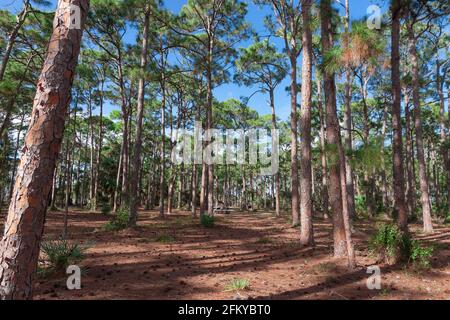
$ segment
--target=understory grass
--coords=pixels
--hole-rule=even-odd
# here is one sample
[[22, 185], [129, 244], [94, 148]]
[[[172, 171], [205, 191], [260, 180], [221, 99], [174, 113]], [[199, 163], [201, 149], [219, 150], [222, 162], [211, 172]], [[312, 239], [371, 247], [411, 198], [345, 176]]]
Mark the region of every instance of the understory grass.
[[204, 214], [203, 216], [202, 214], [200, 221], [202, 226], [209, 228], [210, 228], [214, 227], [215, 223], [215, 217], [210, 215]]
[[40, 265], [39, 264], [38, 273], [39, 275], [44, 276], [54, 272], [65, 272], [68, 266], [79, 263], [84, 259], [85, 253], [89, 246], [85, 244], [83, 245], [79, 243], [75, 242], [71, 243], [69, 241], [62, 239], [46, 241], [41, 244], [41, 249], [44, 254], [44, 259]]
[[128, 224], [129, 213], [129, 209], [126, 207], [121, 207], [117, 212], [115, 216], [108, 222], [104, 225], [104, 229], [107, 231], [118, 231], [126, 228]]
[[424, 246], [417, 240], [412, 239], [410, 235], [400, 231], [398, 227], [394, 224], [381, 224], [374, 235], [369, 239], [369, 249], [372, 254], [377, 256], [382, 260], [389, 263], [393, 263], [401, 261], [412, 264], [416, 268], [423, 269], [427, 269], [431, 267], [431, 263], [430, 261], [434, 251], [433, 247]]
[[170, 243], [175, 242], [175, 237], [171, 235], [165, 234], [158, 236], [155, 240], [156, 242], [165, 243]]
[[259, 238], [256, 242], [256, 243], [261, 244], [269, 244], [273, 243], [273, 240], [271, 238], [267, 237], [261, 237], [263, 238]]
[[229, 281], [230, 282], [225, 285], [225, 291], [234, 291], [245, 290], [249, 288], [250, 284], [250, 282], [246, 279], [241, 279], [237, 278]]

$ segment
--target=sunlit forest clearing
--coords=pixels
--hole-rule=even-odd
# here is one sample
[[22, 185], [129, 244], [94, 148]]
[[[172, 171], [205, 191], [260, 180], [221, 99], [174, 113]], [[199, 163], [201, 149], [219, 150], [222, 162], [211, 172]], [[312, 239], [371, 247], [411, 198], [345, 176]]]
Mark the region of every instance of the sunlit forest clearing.
[[[35, 285], [34, 298], [39, 299], [278, 299], [324, 299], [343, 300], [366, 299], [448, 299], [449, 294], [448, 239], [449, 227], [439, 227], [432, 236], [421, 233], [419, 224], [410, 226], [421, 243], [436, 246], [436, 252], [431, 260], [432, 268], [426, 271], [395, 265], [381, 263], [367, 251], [368, 235], [375, 231], [373, 221], [360, 221], [355, 224], [354, 240], [358, 266], [350, 272], [345, 259], [332, 259], [331, 222], [320, 219], [315, 220], [315, 249], [301, 246], [298, 241], [298, 229], [289, 227], [287, 214], [278, 218], [271, 212], [248, 213], [240, 212], [217, 218], [214, 228], [204, 228], [187, 212], [177, 212], [163, 220], [159, 218], [157, 211], [139, 212], [138, 228], [109, 232], [101, 229], [109, 219], [100, 213], [89, 213], [78, 211], [70, 211], [69, 239], [88, 248], [81, 263], [82, 273], [82, 290], [68, 290], [65, 286], [67, 275], [63, 272], [47, 275], [43, 269], [39, 270]], [[55, 239], [63, 226], [63, 212], [53, 212], [48, 215], [45, 232], [46, 239]], [[382, 290], [369, 290], [366, 283], [369, 275], [366, 268], [378, 263], [382, 271]], [[245, 281], [246, 287], [242, 289], [239, 281]]]
[[132, 299], [183, 300], [326, 299], [341, 300], [376, 299], [450, 299], [450, 183], [449, 40], [450, 6], [446, 0], [382, 0], [377, 7], [367, 1], [297, 0], [194, 0], [180, 1], [134, 0], [26, 0], [10, 3], [0, 2], [0, 225], [4, 232], [0, 245], [0, 299]]

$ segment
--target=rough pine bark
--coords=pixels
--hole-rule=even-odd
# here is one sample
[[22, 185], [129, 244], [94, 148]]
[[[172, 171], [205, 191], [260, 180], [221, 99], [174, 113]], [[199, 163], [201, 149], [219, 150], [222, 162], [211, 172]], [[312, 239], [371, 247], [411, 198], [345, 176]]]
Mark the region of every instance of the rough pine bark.
[[292, 222], [292, 225], [295, 226], [299, 224], [299, 191], [298, 170], [297, 131], [298, 129], [297, 120], [297, 57], [296, 56], [290, 56], [291, 66], [291, 86], [290, 90], [291, 98], [291, 117], [290, 121], [291, 139], [291, 198]]
[[321, 157], [322, 183], [323, 210], [323, 217], [327, 220], [329, 217], [329, 207], [328, 184], [328, 175], [326, 153], [326, 137], [325, 130], [326, 132], [322, 100], [322, 84], [320, 78], [316, 76], [317, 92], [317, 101], [320, 120], [320, 135]]
[[63, 137], [66, 114], [70, 99], [70, 93], [80, 48], [82, 33], [82, 29], [71, 29], [71, 6], [78, 6], [80, 10], [80, 24], [84, 25], [89, 5], [89, 0], [60, 0], [54, 18], [52, 35], [47, 49], [47, 53], [41, 74], [37, 83], [37, 90], [34, 102], [30, 125], [27, 132], [11, 201], [5, 226], [5, 232], [0, 244], [0, 298], [5, 299], [28, 299], [32, 297], [32, 283], [33, 275], [36, 270], [46, 211], [48, 203], [56, 160], [60, 151], [61, 142]]
[[[163, 72], [161, 82], [162, 99], [161, 108], [161, 136], [160, 153], [161, 157], [160, 170], [159, 196], [159, 213], [161, 217], [165, 217], [164, 206], [165, 182], [165, 124], [165, 106], [166, 102], [165, 81], [165, 75]], [[161, 64], [164, 66], [164, 62]]]
[[409, 95], [406, 91], [404, 94], [405, 114], [405, 127], [406, 135], [405, 133], [406, 145], [406, 163], [407, 179], [406, 198], [409, 212], [412, 214], [416, 211], [415, 204], [415, 183], [413, 163], [414, 159], [414, 154], [412, 141], [411, 124], [411, 118], [409, 102]]
[[301, 93], [302, 97], [301, 110], [301, 170], [300, 179], [301, 197], [300, 201], [301, 229], [300, 243], [309, 246], [314, 246], [313, 228], [312, 217], [313, 217], [312, 194], [312, 183], [311, 164], [312, 160], [311, 139], [311, 101], [312, 79], [312, 35], [310, 25], [311, 0], [305, 0], [302, 4], [302, 17], [303, 21], [302, 44], [303, 48], [302, 65], [302, 82]]
[[134, 153], [131, 182], [131, 196], [130, 211], [128, 225], [132, 227], [136, 226], [138, 206], [139, 206], [139, 191], [138, 187], [139, 177], [139, 172], [141, 168], [142, 131], [145, 90], [145, 78], [144, 73], [147, 65], [149, 29], [150, 17], [150, 9], [146, 8], [144, 15], [142, 42], [140, 62], [141, 75], [138, 82], [138, 95], [137, 102], [136, 125]]
[[100, 90], [100, 94], [99, 109], [100, 107], [99, 116], [99, 122], [98, 139], [97, 154], [95, 168], [96, 166], [95, 172], [94, 191], [93, 210], [96, 211], [98, 207], [98, 200], [99, 184], [100, 168], [101, 160], [103, 133], [103, 103], [104, 83], [104, 79], [102, 75]]
[[[351, 157], [346, 153], [352, 151], [352, 113], [351, 109], [352, 95], [352, 84], [353, 80], [351, 75], [351, 71], [348, 66], [345, 71], [346, 80], [345, 83], [345, 109], [343, 121], [345, 126], [344, 135], [345, 151], [346, 179], [347, 198], [349, 214], [352, 219], [356, 216], [355, 205], [354, 183], [353, 174], [353, 169], [351, 165]], [[346, 10], [345, 23], [345, 28], [347, 35], [350, 30], [350, 21], [349, 2], [350, 1], [346, 0], [345, 5]]]
[[[341, 189], [340, 158], [339, 149], [340, 143], [339, 122], [337, 117], [336, 102], [336, 91], [334, 73], [324, 72], [324, 84], [326, 111], [326, 120], [327, 128], [326, 130], [329, 167], [329, 198], [332, 211], [334, 250], [334, 257], [344, 257], [347, 253], [346, 242], [346, 234], [344, 225], [343, 212], [342, 193]], [[320, 5], [321, 31], [323, 54], [324, 56], [332, 48], [333, 40], [332, 42], [331, 5], [330, 0], [321, 0]]]
[[416, 138], [416, 149], [419, 166], [419, 175], [423, 220], [423, 230], [427, 233], [432, 233], [433, 231], [431, 212], [431, 205], [429, 191], [429, 174], [428, 176], [427, 171], [424, 149], [422, 121], [420, 101], [419, 64], [416, 46], [416, 40], [412, 26], [409, 26], [408, 30], [409, 46], [409, 50], [412, 68], [412, 81], [413, 101], [415, 118], [414, 122]]
[[405, 199], [405, 185], [404, 176], [403, 153], [402, 128], [401, 115], [401, 97], [400, 74], [400, 19], [402, 8], [401, 0], [393, 0], [391, 7], [392, 18], [391, 35], [391, 68], [392, 90], [392, 118], [393, 140], [393, 175], [394, 203], [398, 226], [401, 230], [406, 232], [408, 229], [407, 220], [408, 214]]
[[[275, 175], [274, 174], [275, 184], [275, 210], [276, 216], [280, 216], [280, 174], [279, 169]], [[270, 103], [272, 114], [272, 129], [275, 130], [277, 129], [276, 115], [275, 106], [274, 92], [274, 88], [270, 87], [269, 89]]]

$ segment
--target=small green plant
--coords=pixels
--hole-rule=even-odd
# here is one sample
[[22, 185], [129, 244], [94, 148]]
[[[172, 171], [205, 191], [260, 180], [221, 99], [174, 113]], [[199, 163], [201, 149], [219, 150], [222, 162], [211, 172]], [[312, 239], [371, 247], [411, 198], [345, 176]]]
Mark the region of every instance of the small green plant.
[[[396, 225], [392, 224], [382, 224], [378, 229], [376, 233], [373, 235], [369, 241], [369, 248], [372, 253], [379, 255], [382, 260], [396, 260], [402, 256], [405, 250], [405, 245], [401, 243], [407, 239], [401, 239], [405, 237], [400, 231]], [[400, 250], [401, 246], [404, 249]], [[408, 246], [406, 244], [406, 249]]]
[[317, 265], [314, 269], [315, 269], [320, 273], [331, 273], [336, 271], [337, 270], [337, 266], [335, 263], [325, 262]]
[[108, 201], [103, 201], [101, 205], [101, 213], [105, 215], [108, 215], [110, 213], [111, 209], [110, 205]]
[[156, 242], [167, 243], [171, 243], [175, 241], [175, 238], [173, 236], [165, 234], [163, 234], [156, 238]]
[[389, 296], [391, 293], [391, 289], [389, 288], [383, 288], [380, 293], [380, 296], [383, 297]]
[[267, 237], [261, 237], [263, 238], [259, 238], [256, 242], [256, 243], [261, 244], [268, 244], [273, 243], [273, 240], [271, 238]]
[[124, 207], [123, 207], [118, 210], [116, 214], [103, 228], [107, 231], [116, 231], [121, 230], [126, 228], [128, 224], [129, 210], [128, 208]]
[[210, 215], [205, 214], [201, 216], [201, 220], [200, 221], [202, 226], [209, 228], [213, 227], [215, 223], [215, 217]]
[[450, 214], [448, 214], [445, 219], [444, 222], [446, 224], [450, 224]]
[[225, 291], [236, 291], [248, 289], [250, 284], [248, 280], [244, 279], [232, 279], [225, 287]]
[[47, 241], [42, 243], [41, 248], [45, 255], [50, 268], [56, 271], [64, 271], [69, 265], [80, 262], [84, 257], [84, 253], [88, 247], [75, 243], [70, 244], [67, 240], [62, 240]]
[[355, 209], [358, 214], [362, 216], [368, 215], [367, 214], [367, 206], [365, 196], [361, 196], [361, 195], [355, 197]]
[[434, 251], [434, 247], [425, 247], [421, 246], [417, 240], [413, 240], [411, 243], [410, 258], [414, 266], [420, 269], [428, 269], [432, 266], [430, 260], [432, 256]]
[[430, 259], [434, 250], [432, 247], [424, 247], [420, 245], [419, 241], [412, 239], [409, 234], [401, 232], [395, 224], [382, 224], [369, 241], [369, 248], [371, 252], [379, 255], [384, 260], [393, 261], [404, 260], [402, 261], [412, 262], [415, 267], [426, 268], [430, 268]]

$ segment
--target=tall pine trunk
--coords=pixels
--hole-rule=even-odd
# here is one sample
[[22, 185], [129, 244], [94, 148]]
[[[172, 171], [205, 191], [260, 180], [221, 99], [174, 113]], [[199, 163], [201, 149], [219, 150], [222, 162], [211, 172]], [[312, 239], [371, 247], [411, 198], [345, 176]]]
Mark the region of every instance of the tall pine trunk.
[[392, 19], [391, 42], [391, 70], [392, 92], [392, 99], [393, 103], [392, 108], [393, 146], [393, 180], [394, 188], [395, 212], [397, 216], [397, 222], [400, 229], [406, 232], [408, 229], [407, 221], [408, 215], [405, 200], [405, 185], [404, 176], [403, 153], [402, 128], [401, 115], [401, 97], [400, 74], [400, 19], [402, 8], [401, 0], [393, 0], [391, 6]]
[[[336, 91], [334, 73], [324, 72], [324, 79], [325, 103], [326, 104], [327, 144], [328, 151], [327, 156], [329, 163], [329, 198], [332, 211], [334, 250], [334, 257], [341, 257], [345, 256], [347, 252], [347, 242], [343, 216], [343, 208], [341, 184], [340, 144], [339, 122], [337, 117], [336, 102]], [[332, 26], [331, 17], [332, 13], [330, 0], [321, 0], [320, 5], [321, 27], [321, 31], [323, 55], [326, 55], [332, 48], [333, 43], [332, 34]]]
[[55, 15], [52, 34], [47, 51], [47, 55], [37, 85], [30, 125], [26, 137], [5, 227], [5, 232], [0, 244], [0, 295], [2, 299], [28, 299], [32, 297], [32, 285], [33, 275], [36, 270], [46, 211], [48, 203], [56, 161], [59, 153], [64, 131], [64, 125], [70, 98], [70, 92], [74, 75], [81, 43], [82, 29], [70, 29], [71, 23], [70, 6], [75, 5], [80, 8], [80, 22], [83, 27], [88, 12], [89, 0], [60, 0]]
[[[280, 174], [279, 169], [275, 175], [274, 174], [275, 184], [275, 210], [276, 216], [280, 216]], [[271, 87], [269, 89], [269, 93], [270, 103], [272, 114], [272, 129], [275, 131], [277, 128], [277, 124], [275, 106], [274, 89], [275, 88]]]
[[[351, 158], [347, 153], [352, 151], [352, 113], [351, 109], [352, 95], [352, 87], [353, 79], [351, 75], [351, 71], [348, 66], [345, 71], [345, 108], [343, 121], [345, 126], [344, 135], [345, 151], [346, 179], [347, 198], [349, 214], [352, 219], [356, 216], [355, 205], [354, 183], [353, 174], [353, 169], [351, 165]], [[349, 2], [350, 1], [346, 0], [345, 5], [346, 10], [345, 23], [345, 29], [348, 36], [350, 29], [350, 19]], [[348, 39], [346, 44], [348, 46]]]
[[301, 173], [300, 177], [301, 195], [300, 205], [301, 223], [301, 232], [300, 243], [304, 245], [313, 246], [314, 244], [312, 216], [313, 218], [312, 193], [312, 183], [311, 164], [312, 160], [311, 139], [311, 102], [312, 80], [312, 36], [310, 22], [311, 0], [304, 0], [302, 6], [302, 17], [303, 21], [302, 44], [303, 48], [302, 65], [302, 82], [301, 93], [302, 97], [301, 110]]
[[290, 90], [291, 98], [291, 117], [290, 121], [291, 139], [291, 198], [292, 222], [293, 227], [299, 225], [299, 186], [298, 177], [297, 134], [298, 127], [297, 122], [297, 57], [291, 54], [290, 60], [291, 64], [291, 69], [290, 73], [291, 79], [291, 86]]
[[409, 101], [409, 96], [408, 92], [404, 92], [405, 116], [405, 129], [406, 133], [405, 137], [406, 141], [406, 166], [407, 176], [406, 193], [406, 197], [408, 208], [409, 214], [414, 214], [416, 210], [415, 205], [415, 190], [416, 190], [413, 164], [414, 160], [414, 152], [413, 148], [411, 124], [411, 115]]
[[130, 211], [128, 223], [129, 227], [135, 227], [137, 220], [137, 214], [139, 203], [139, 172], [141, 168], [142, 131], [143, 117], [144, 109], [145, 87], [145, 70], [147, 65], [148, 41], [150, 17], [150, 9], [146, 8], [144, 15], [143, 30], [140, 63], [141, 75], [138, 82], [137, 113], [136, 114], [136, 127], [135, 138], [134, 153], [131, 182], [131, 196]]
[[328, 184], [328, 175], [326, 153], [326, 137], [325, 130], [326, 132], [325, 123], [325, 116], [323, 111], [322, 94], [322, 85], [321, 80], [316, 73], [317, 95], [317, 101], [320, 120], [320, 135], [321, 157], [322, 184], [323, 209], [323, 215], [325, 219], [329, 219], [329, 207]]
[[413, 29], [413, 26], [408, 26], [409, 50], [412, 67], [412, 81], [413, 101], [415, 118], [414, 122], [416, 138], [416, 149], [419, 166], [419, 172], [423, 221], [423, 230], [427, 233], [432, 233], [433, 231], [431, 212], [431, 206], [429, 192], [429, 178], [427, 171], [424, 149], [422, 121], [420, 101], [419, 64], [416, 46], [416, 40]]

